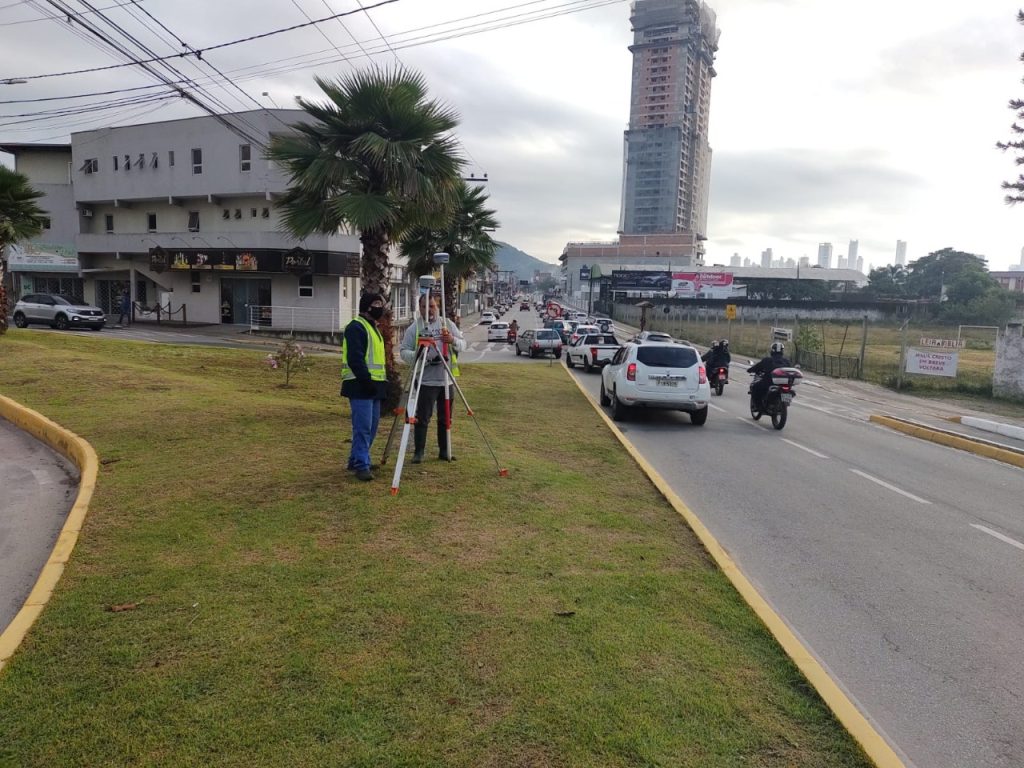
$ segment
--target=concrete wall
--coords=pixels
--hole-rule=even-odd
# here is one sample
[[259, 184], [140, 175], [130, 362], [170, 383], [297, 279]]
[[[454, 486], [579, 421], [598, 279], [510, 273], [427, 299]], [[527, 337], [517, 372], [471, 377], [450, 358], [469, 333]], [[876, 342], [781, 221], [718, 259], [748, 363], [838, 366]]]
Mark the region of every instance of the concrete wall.
[[[212, 188], [226, 194], [250, 195], [284, 191], [286, 184], [284, 174], [263, 158], [258, 146], [252, 145], [250, 171], [241, 171], [239, 147], [248, 142], [208, 116], [188, 119], [79, 132], [72, 135], [73, 172], [77, 201], [82, 202], [122, 199], [165, 199], [169, 196], [205, 197]], [[289, 124], [299, 121], [305, 113], [297, 110], [249, 111], [230, 118], [235, 122], [252, 124], [243, 128], [265, 141], [273, 133], [287, 133]], [[192, 148], [202, 149], [202, 174], [194, 174], [191, 153]], [[93, 174], [81, 170], [87, 159], [96, 159], [98, 170]], [[130, 170], [125, 170], [125, 155], [130, 159]], [[170, 164], [170, 152], [174, 152], [174, 166]], [[114, 170], [114, 156], [118, 158], [118, 170]], [[137, 164], [141, 154], [144, 164]]]
[[[797, 319], [811, 321], [838, 321], [861, 322], [866, 315], [870, 323], [892, 318], [891, 314], [877, 308], [840, 305], [833, 306], [803, 307], [797, 305], [761, 306], [737, 304], [737, 319], [768, 322], [781, 321], [791, 322]], [[713, 319], [724, 317], [725, 302], [708, 303], [695, 301], [664, 304], [652, 299], [656, 306], [648, 311], [648, 318], [687, 318], [693, 320], [708, 318]], [[627, 324], [639, 326], [640, 311], [635, 305], [618, 303], [614, 307], [613, 317]], [[664, 313], [664, 306], [671, 308], [669, 313]]]
[[72, 160], [70, 148], [67, 153], [61, 151], [53, 152], [41, 152], [19, 151], [16, 157], [16, 168], [17, 172], [27, 176], [36, 188], [43, 184], [54, 185], [71, 185], [71, 176], [69, 168]]
[[1024, 324], [1014, 323], [1009, 325], [998, 336], [996, 348], [996, 359], [993, 383], [993, 392], [994, 396], [1020, 399], [1024, 399]]

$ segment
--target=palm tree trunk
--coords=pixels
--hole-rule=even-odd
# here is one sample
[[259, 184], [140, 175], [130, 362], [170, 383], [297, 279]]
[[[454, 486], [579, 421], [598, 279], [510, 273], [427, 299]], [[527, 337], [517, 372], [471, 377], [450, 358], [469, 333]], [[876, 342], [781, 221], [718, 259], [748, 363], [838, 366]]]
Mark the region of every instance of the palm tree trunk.
[[6, 274], [6, 263], [1, 256], [6, 245], [0, 241], [0, 335], [6, 333], [7, 329], [7, 320], [8, 306], [6, 290], [4, 283]]
[[459, 308], [456, 303], [456, 289], [459, 277], [446, 270], [445, 275], [445, 283], [443, 287], [445, 298], [445, 307], [448, 318], [453, 320], [457, 317]]
[[[386, 303], [390, 301], [390, 270], [387, 234], [378, 230], [368, 230], [359, 234], [362, 245], [361, 269], [362, 287], [363, 292], [378, 293], [384, 297]], [[389, 384], [389, 395], [382, 405], [383, 412], [391, 412], [400, 405], [402, 397], [402, 384], [395, 358], [395, 340], [390, 308], [377, 323], [384, 341], [386, 371]]]

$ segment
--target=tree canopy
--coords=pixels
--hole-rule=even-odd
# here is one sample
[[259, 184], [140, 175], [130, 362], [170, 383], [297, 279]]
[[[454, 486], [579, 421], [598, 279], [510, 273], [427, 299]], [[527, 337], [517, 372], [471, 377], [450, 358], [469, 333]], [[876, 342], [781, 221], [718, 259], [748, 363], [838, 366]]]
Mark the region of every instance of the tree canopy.
[[[1016, 155], [1014, 161], [1018, 169], [1024, 164], [1024, 127], [1017, 120], [1024, 122], [1024, 99], [1012, 99], [1007, 106], [1014, 112], [1016, 120], [1011, 125], [1012, 140], [1005, 142], [997, 142], [997, 147], [1005, 152], [1010, 150]], [[1024, 174], [1018, 170], [1017, 180], [1002, 182], [1002, 188], [1008, 192], [1005, 198], [1007, 203], [1012, 205], [1017, 203], [1024, 202]], [[1024, 11], [1018, 11], [1017, 18], [1018, 23], [1024, 24]], [[1024, 62], [1024, 53], [1020, 58]]]
[[6, 250], [8, 246], [35, 236], [42, 232], [45, 220], [45, 211], [39, 207], [38, 202], [44, 194], [31, 187], [28, 177], [0, 165], [0, 333], [6, 332], [8, 305], [4, 281], [6, 266]]

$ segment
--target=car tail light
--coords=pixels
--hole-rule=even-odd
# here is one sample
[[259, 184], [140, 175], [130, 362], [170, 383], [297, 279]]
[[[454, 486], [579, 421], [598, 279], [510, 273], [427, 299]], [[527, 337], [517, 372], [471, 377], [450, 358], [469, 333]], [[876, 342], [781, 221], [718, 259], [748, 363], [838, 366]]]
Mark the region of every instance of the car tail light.
[[590, 347], [590, 351], [592, 358], [596, 360], [598, 354], [598, 350], [596, 348], [592, 347], [591, 349]]
[[636, 373], [637, 367], [635, 363], [631, 363], [627, 366], [626, 375], [626, 379], [629, 381], [636, 381]]
[[787, 385], [783, 385], [781, 388], [781, 391], [786, 392], [790, 391], [791, 387]]
[[699, 366], [699, 384], [703, 384], [707, 383], [707, 379], [706, 370], [705, 366]]

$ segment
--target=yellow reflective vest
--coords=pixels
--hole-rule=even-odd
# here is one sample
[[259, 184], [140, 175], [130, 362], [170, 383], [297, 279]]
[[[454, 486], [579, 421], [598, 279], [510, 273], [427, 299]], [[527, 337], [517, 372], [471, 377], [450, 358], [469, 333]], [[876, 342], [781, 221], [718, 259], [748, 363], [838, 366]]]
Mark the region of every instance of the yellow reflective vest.
[[[361, 324], [366, 331], [368, 340], [365, 358], [365, 362], [369, 371], [371, 380], [383, 382], [387, 380], [385, 364], [385, 349], [382, 335], [376, 327], [361, 316], [356, 316], [355, 321]], [[357, 377], [348, 364], [347, 338], [342, 343], [342, 380], [353, 380]]]

